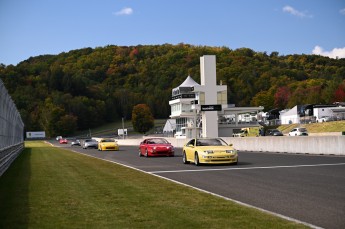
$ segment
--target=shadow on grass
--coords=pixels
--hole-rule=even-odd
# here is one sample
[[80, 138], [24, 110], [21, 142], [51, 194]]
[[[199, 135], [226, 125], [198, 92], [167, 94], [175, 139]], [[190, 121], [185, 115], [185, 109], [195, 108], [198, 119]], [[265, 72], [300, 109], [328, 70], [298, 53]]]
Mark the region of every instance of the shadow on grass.
[[29, 215], [30, 211], [29, 206], [29, 185], [31, 173], [30, 159], [31, 155], [31, 148], [25, 148], [23, 151], [0, 178], [0, 228], [27, 228], [29, 219]]

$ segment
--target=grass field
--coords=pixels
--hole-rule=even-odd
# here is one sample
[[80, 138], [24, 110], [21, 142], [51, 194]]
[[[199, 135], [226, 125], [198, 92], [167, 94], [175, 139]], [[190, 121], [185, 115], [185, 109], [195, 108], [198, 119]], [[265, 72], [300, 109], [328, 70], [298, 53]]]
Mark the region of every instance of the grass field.
[[278, 128], [279, 129], [284, 133], [286, 134], [294, 128], [299, 127], [305, 127], [308, 131], [310, 133], [319, 133], [336, 132], [340, 132], [345, 131], [345, 121], [333, 121], [331, 122], [316, 123], [304, 124], [297, 124], [283, 125]]
[[[337, 132], [341, 133], [341, 132], [345, 131], [345, 122], [344, 120], [342, 121], [336, 121], [319, 123], [301, 124], [295, 124], [283, 125], [276, 127], [272, 127], [278, 129], [284, 134], [288, 134], [293, 128], [300, 127], [305, 127], [308, 131], [310, 133], [320, 133]], [[248, 136], [249, 136], [253, 137], [258, 135], [259, 129], [258, 127], [253, 127], [255, 128], [250, 128]]]
[[[75, 135], [78, 136], [85, 137], [90, 135], [90, 132], [92, 136], [111, 135], [116, 135], [118, 129], [122, 129], [122, 123], [123, 122], [120, 121], [116, 122], [108, 123], [93, 129], [81, 131], [76, 132]], [[166, 119], [156, 119], [154, 122], [154, 128], [153, 128], [146, 134], [153, 134], [156, 128], [160, 129], [164, 129], [163, 128], [166, 122]], [[131, 120], [125, 120], [124, 123], [124, 128], [129, 130], [128, 131], [129, 135], [140, 135], [140, 133], [136, 132], [133, 130], [133, 126], [131, 122]]]
[[304, 226], [249, 208], [222, 199], [169, 181], [108, 162], [77, 154], [70, 151], [52, 147], [42, 142], [26, 142], [26, 148], [6, 172], [0, 178], [0, 228], [304, 228]]

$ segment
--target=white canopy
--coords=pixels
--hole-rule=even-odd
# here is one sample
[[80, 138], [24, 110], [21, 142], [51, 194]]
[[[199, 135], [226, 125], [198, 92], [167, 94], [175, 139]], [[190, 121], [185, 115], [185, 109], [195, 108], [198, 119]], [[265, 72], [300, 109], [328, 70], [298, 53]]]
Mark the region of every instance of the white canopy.
[[179, 88], [183, 87], [184, 88], [188, 88], [186, 87], [192, 88], [190, 87], [200, 86], [200, 84], [199, 84], [193, 80], [191, 76], [188, 76], [182, 84], [175, 88], [173, 90], [173, 94], [175, 94], [174, 92], [179, 91]]

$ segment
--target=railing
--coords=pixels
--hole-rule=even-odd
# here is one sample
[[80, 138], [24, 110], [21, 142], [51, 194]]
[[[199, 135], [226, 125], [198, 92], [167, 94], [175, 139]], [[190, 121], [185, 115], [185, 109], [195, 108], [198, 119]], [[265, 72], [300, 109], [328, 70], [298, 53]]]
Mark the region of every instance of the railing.
[[0, 176], [5, 172], [10, 165], [17, 157], [22, 151], [24, 147], [24, 125], [20, 115], [15, 105], [7, 91], [1, 79], [0, 80]]
[[0, 176], [8, 169], [11, 164], [18, 156], [22, 151], [24, 148], [24, 143], [19, 143], [19, 144], [5, 148], [0, 150]]

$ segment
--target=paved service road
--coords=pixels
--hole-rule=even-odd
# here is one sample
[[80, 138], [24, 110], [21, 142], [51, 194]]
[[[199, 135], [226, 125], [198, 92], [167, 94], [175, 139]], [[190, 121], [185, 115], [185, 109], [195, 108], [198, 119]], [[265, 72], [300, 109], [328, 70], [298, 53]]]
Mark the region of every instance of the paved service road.
[[[239, 152], [239, 165], [212, 165], [196, 166], [192, 164], [182, 164], [181, 149], [176, 149], [175, 157], [144, 158], [138, 156], [138, 147], [132, 146], [120, 146], [120, 151], [112, 151], [102, 152], [92, 149], [84, 150], [80, 147], [73, 147], [73, 150], [90, 155], [119, 163], [183, 183], [238, 201], [295, 219], [320, 227], [329, 228], [345, 228], [345, 157], [337, 156], [321, 156], [248, 152]], [[62, 147], [71, 148], [68, 144]]]

